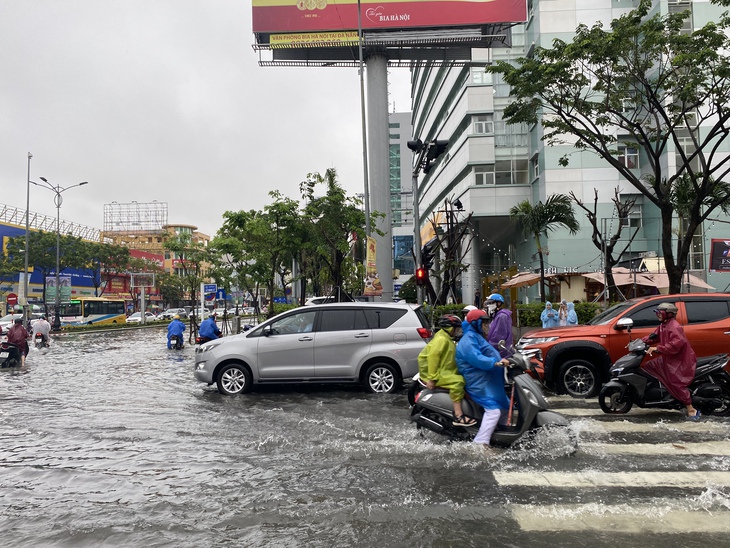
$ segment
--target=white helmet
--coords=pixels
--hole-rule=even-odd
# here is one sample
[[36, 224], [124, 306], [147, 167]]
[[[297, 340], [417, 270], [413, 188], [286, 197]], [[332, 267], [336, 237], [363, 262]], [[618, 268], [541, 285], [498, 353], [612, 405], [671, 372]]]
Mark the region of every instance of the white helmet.
[[470, 311], [479, 309], [476, 306], [472, 305], [467, 305], [467, 306], [463, 308], [463, 311], [467, 313]]

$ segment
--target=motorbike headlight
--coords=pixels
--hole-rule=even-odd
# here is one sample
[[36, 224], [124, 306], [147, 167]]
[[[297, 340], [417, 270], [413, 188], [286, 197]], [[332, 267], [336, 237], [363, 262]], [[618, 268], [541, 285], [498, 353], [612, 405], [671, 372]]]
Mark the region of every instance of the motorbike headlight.
[[525, 338], [520, 339], [518, 344], [521, 346], [527, 346], [532, 345], [543, 344], [553, 342], [558, 339], [557, 335], [552, 337], [548, 337], [530, 338], [529, 339]]
[[537, 398], [534, 393], [529, 390], [523, 388], [523, 391], [531, 404], [535, 406], [539, 405]]

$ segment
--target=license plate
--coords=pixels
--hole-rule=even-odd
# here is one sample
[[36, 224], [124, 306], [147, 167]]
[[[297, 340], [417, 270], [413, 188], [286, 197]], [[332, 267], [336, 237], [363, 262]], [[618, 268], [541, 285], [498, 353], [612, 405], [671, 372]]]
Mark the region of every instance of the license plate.
[[0, 352], [0, 359], [4, 359], [8, 357], [9, 355], [9, 353], [7, 352]]

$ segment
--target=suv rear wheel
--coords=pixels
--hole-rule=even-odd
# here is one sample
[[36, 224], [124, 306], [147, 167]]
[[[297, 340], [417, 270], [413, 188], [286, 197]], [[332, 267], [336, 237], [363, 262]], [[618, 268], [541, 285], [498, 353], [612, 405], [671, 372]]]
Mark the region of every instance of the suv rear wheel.
[[396, 367], [384, 362], [371, 364], [366, 370], [363, 378], [366, 390], [371, 393], [394, 393], [400, 386], [401, 381], [399, 372]]
[[566, 361], [560, 370], [559, 383], [562, 391], [575, 398], [587, 398], [594, 397], [600, 388], [600, 381], [595, 366], [589, 362], [583, 359], [574, 359]]

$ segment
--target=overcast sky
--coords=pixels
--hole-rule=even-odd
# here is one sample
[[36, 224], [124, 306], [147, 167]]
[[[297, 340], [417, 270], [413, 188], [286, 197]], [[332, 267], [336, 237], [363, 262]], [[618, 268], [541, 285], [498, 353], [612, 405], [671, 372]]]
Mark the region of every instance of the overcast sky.
[[[357, 68], [259, 67], [251, 26], [251, 0], [0, 0], [0, 203], [25, 209], [28, 152], [32, 152], [31, 179], [47, 178], [50, 183], [68, 186], [87, 180], [89, 185], [64, 192], [61, 218], [102, 229], [104, 204], [114, 202], [167, 202], [170, 223], [193, 224], [212, 236], [221, 225], [225, 210], [260, 209], [269, 202], [268, 191], [275, 189], [292, 198], [299, 199], [299, 183], [311, 172], [337, 168], [341, 184], [352, 194], [363, 192], [360, 88]], [[409, 111], [408, 69], [389, 70], [391, 111]], [[56, 217], [52, 192], [31, 185], [30, 210]]]

